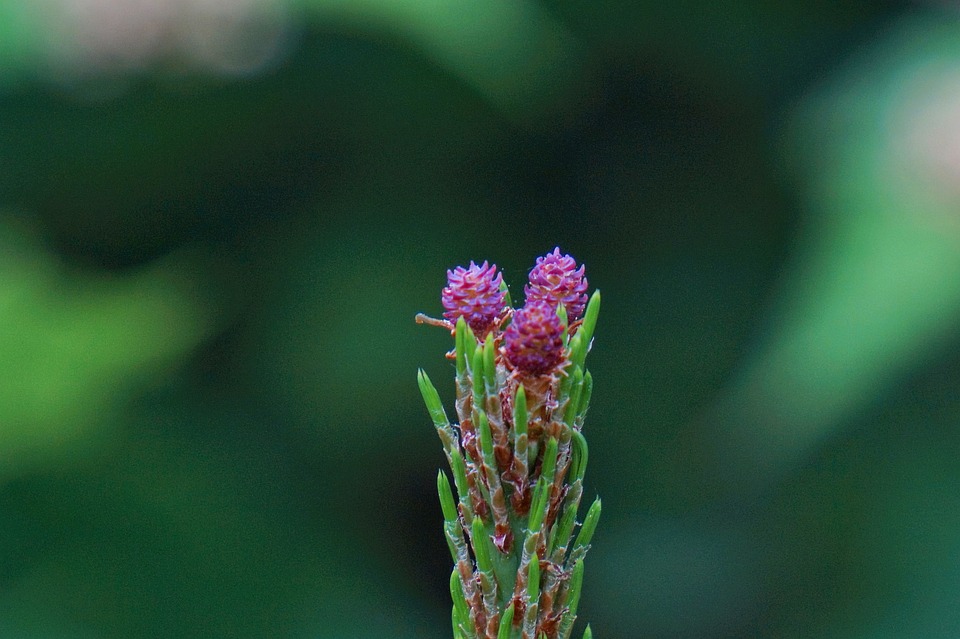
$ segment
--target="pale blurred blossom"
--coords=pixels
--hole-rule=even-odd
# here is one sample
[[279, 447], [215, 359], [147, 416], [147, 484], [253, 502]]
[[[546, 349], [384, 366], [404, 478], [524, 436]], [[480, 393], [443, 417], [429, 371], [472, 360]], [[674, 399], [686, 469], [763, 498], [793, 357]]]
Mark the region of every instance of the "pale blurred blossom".
[[233, 75], [247, 75], [268, 68], [281, 56], [292, 30], [292, 15], [287, 0], [37, 0], [34, 9], [39, 11], [48, 45], [50, 67], [55, 76], [63, 79], [91, 75], [121, 75], [163, 65], [197, 71]]
[[291, 27], [288, 7], [279, 0], [179, 0], [185, 6], [180, 15], [181, 21], [177, 30], [180, 48], [189, 58], [206, 68], [223, 73], [236, 74], [247, 74], [263, 68], [276, 59], [289, 35]]
[[892, 111], [890, 121], [892, 141], [888, 164], [900, 181], [909, 181], [921, 199], [930, 201], [934, 206], [916, 208], [942, 213], [941, 217], [952, 224], [960, 224], [960, 59], [951, 64], [937, 63], [913, 69], [912, 77], [904, 78], [900, 102]]

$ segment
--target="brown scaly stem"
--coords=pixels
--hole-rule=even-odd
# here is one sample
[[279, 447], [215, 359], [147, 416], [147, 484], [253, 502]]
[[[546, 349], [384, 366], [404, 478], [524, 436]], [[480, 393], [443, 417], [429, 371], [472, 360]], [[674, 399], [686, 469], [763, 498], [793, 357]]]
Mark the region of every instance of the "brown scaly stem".
[[575, 622], [583, 573], [583, 561], [600, 513], [600, 499], [591, 506], [573, 543], [587, 459], [586, 441], [580, 433], [593, 387], [592, 377], [585, 367], [599, 308], [598, 293], [587, 303], [585, 270], [558, 250], [538, 259], [525, 288], [525, 306], [515, 309], [495, 265], [473, 263], [447, 272], [448, 285], [443, 291], [444, 320], [417, 315], [417, 322], [442, 327], [454, 335], [455, 348], [445, 356], [456, 364], [456, 411], [459, 423], [449, 424], [435, 388], [421, 370], [420, 386], [454, 475], [457, 496], [443, 473], [438, 479], [446, 536], [456, 567], [451, 582], [454, 636], [463, 639], [569, 639]]
[[558, 623], [560, 614], [553, 610], [555, 597], [564, 578], [563, 568], [550, 561], [542, 561], [541, 568], [544, 583], [541, 590], [540, 599], [541, 608], [540, 613], [541, 618], [537, 633], [544, 632], [552, 639], [556, 633], [556, 624]]

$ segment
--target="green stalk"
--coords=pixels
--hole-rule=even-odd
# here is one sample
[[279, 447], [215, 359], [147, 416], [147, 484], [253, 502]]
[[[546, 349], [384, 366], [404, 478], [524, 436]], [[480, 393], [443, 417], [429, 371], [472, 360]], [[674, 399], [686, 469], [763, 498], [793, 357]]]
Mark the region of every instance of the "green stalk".
[[574, 544], [568, 564], [574, 564], [582, 559], [589, 548], [589, 544], [595, 531], [601, 512], [601, 501], [598, 497], [589, 508], [579, 533]]
[[573, 428], [579, 407], [580, 399], [584, 381], [584, 375], [582, 369], [577, 365], [573, 371], [572, 377], [568, 393], [568, 398], [564, 413], [564, 421], [569, 428]]
[[576, 426], [579, 430], [582, 427], [592, 394], [593, 388], [593, 379], [590, 372], [586, 371], [583, 376], [583, 386], [578, 407], [576, 413]]
[[483, 365], [485, 386], [488, 393], [497, 387], [496, 380], [496, 370], [495, 357], [494, 336], [492, 331], [487, 337], [483, 347]]
[[418, 384], [425, 404], [441, 440], [445, 452], [449, 458], [451, 451], [458, 447], [456, 435], [450, 423], [437, 391], [426, 373], [421, 368], [418, 372]]
[[481, 410], [483, 406], [484, 390], [484, 365], [483, 348], [477, 345], [472, 360], [472, 365], [471, 369], [473, 393], [473, 401], [475, 410]]
[[[585, 312], [584, 318], [579, 332], [584, 335], [585, 346], [588, 348], [593, 337], [599, 313], [601, 297], [599, 290], [595, 290], [589, 300]], [[578, 364], [583, 365], [582, 359]]]
[[524, 638], [533, 638], [536, 626], [539, 607], [539, 590], [540, 580], [539, 559], [534, 555], [534, 559], [530, 561], [527, 576], [527, 607], [525, 613], [522, 632]]
[[497, 581], [493, 569], [490, 553], [491, 542], [485, 526], [479, 517], [473, 519], [471, 534], [471, 539], [477, 566], [480, 576], [481, 591], [486, 615], [488, 622], [498, 615], [497, 597]]
[[581, 592], [584, 568], [583, 561], [581, 560], [574, 565], [572, 572], [565, 599], [567, 609], [561, 621], [558, 634], [561, 639], [567, 639], [571, 633], [573, 624], [575, 620]]
[[569, 486], [564, 505], [564, 511], [562, 517], [551, 533], [550, 548], [550, 556], [556, 563], [562, 563], [563, 557], [569, 547], [578, 509], [582, 495], [583, 481], [588, 459], [588, 450], [585, 438], [579, 431], [574, 431], [572, 438], [572, 454], [568, 479]]
[[455, 569], [451, 576], [450, 585], [450, 589], [454, 605], [454, 626], [457, 627], [466, 639], [477, 639], [477, 635], [475, 629], [474, 619], [464, 596], [463, 585], [458, 570]]
[[465, 345], [467, 326], [463, 317], [459, 317], [456, 324], [455, 331], [455, 356], [457, 379], [461, 380], [465, 374], [466, 370], [466, 349]]
[[504, 612], [500, 620], [500, 624], [497, 636], [497, 639], [510, 639], [513, 619], [515, 612], [515, 608], [512, 603]]
[[521, 479], [526, 480], [528, 476], [528, 468], [529, 464], [528, 455], [528, 419], [526, 395], [524, 388], [521, 384], [517, 390], [514, 402], [514, 451], [515, 457], [518, 467], [517, 473]]

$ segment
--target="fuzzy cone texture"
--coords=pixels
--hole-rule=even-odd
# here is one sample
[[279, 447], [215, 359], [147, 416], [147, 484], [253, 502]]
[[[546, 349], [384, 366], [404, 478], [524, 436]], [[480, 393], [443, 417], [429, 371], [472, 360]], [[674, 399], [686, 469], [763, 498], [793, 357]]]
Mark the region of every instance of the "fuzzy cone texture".
[[586, 293], [588, 286], [584, 266], [578, 266], [575, 260], [569, 255], [562, 255], [558, 246], [553, 252], [537, 258], [536, 264], [529, 274], [529, 281], [524, 290], [527, 303], [534, 300], [546, 302], [555, 309], [561, 302], [564, 306], [570, 322], [574, 322], [582, 318], [588, 298]]
[[512, 321], [504, 333], [504, 347], [507, 360], [517, 370], [530, 375], [541, 375], [553, 370], [563, 359], [562, 323], [556, 312], [556, 307], [544, 300], [528, 300], [525, 306], [514, 313]]
[[459, 266], [452, 270], [447, 271], [448, 286], [442, 290], [441, 300], [445, 310], [444, 317], [452, 322], [456, 322], [459, 317], [463, 317], [475, 334], [481, 336], [487, 333], [504, 309], [506, 292], [500, 290], [503, 276], [497, 272], [496, 265], [490, 265], [485, 261], [479, 266], [471, 261], [469, 267], [465, 268]]

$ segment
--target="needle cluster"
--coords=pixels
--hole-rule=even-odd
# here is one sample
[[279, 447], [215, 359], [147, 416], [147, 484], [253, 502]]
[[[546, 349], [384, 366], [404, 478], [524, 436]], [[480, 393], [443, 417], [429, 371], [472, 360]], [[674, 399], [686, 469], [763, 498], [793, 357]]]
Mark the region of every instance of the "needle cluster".
[[[444, 532], [454, 563], [451, 586], [454, 639], [569, 639], [576, 619], [586, 556], [600, 513], [600, 499], [595, 500], [580, 523], [578, 518], [588, 451], [582, 430], [594, 383], [584, 361], [591, 346], [600, 304], [599, 290], [587, 300], [584, 268], [558, 250], [538, 259], [526, 286], [526, 305], [515, 310], [496, 266], [471, 264], [448, 271], [448, 286], [441, 291], [446, 321], [418, 316], [419, 321], [448, 327], [454, 339], [454, 349], [447, 355], [456, 362], [456, 424], [450, 421], [434, 386], [422, 369], [418, 375], [420, 389], [450, 465], [453, 486], [443, 471], [438, 472], [438, 490], [444, 518]], [[583, 638], [592, 636], [588, 625]]]

